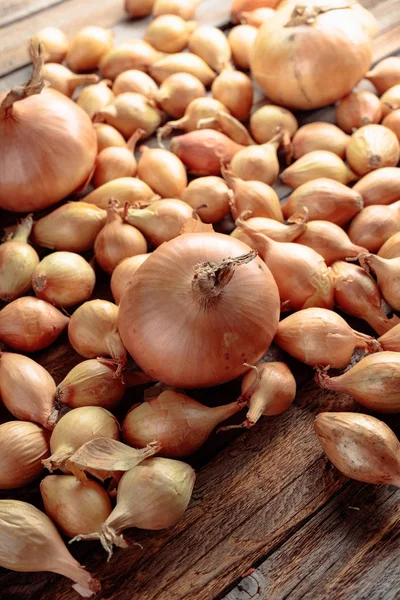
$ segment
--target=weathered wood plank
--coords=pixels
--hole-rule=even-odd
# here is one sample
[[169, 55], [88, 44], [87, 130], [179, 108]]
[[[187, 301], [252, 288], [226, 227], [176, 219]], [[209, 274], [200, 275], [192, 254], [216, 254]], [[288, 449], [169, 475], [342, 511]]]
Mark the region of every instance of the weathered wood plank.
[[14, 22], [20, 19], [28, 17], [40, 11], [65, 1], [66, 0], [2, 0], [0, 7], [0, 27], [1, 27]]

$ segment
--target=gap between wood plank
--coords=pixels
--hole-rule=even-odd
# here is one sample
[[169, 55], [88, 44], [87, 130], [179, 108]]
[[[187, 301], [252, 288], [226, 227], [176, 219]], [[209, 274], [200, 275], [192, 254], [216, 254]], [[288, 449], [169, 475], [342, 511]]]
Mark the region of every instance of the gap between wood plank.
[[3, 4], [3, 6], [0, 5], [0, 29], [5, 26], [14, 23], [43, 11], [51, 7], [66, 1], [67, 0], [12, 0], [8, 3], [8, 7]]

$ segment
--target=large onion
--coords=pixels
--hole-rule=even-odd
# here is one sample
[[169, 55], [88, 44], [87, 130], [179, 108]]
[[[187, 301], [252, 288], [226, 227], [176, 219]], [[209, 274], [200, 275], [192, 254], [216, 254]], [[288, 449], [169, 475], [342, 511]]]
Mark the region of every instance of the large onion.
[[289, 107], [300, 109], [313, 109], [332, 103], [350, 92], [368, 70], [371, 62], [371, 41], [362, 24], [355, 9], [347, 3], [341, 6], [334, 2], [322, 2], [322, 0], [309, 0], [306, 7], [289, 4], [281, 9], [261, 27], [253, 47], [251, 58], [251, 67], [254, 78], [271, 102]]
[[148, 258], [125, 288], [121, 301], [119, 315], [119, 329], [124, 345], [141, 368], [155, 379], [174, 386], [187, 388], [211, 386], [238, 377], [248, 369], [243, 363], [255, 364], [269, 347], [278, 325], [279, 301], [277, 287], [268, 268], [246, 244], [225, 235], [213, 233], [196, 233], [182, 235], [162, 245]]
[[32, 78], [23, 89], [15, 88], [7, 94], [0, 94], [0, 208], [16, 212], [35, 211], [56, 203], [84, 184], [91, 173], [97, 153], [97, 144], [95, 132], [88, 115], [70, 99], [51, 88], [43, 89], [44, 83], [40, 76], [41, 58], [35, 61]]

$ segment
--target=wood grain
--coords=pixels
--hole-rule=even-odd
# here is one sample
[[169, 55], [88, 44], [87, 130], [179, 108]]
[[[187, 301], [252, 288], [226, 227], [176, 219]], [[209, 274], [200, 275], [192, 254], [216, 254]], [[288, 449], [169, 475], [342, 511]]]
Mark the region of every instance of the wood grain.
[[64, 1], [65, 0], [2, 0], [0, 8], [0, 28], [23, 18], [26, 18], [34, 14]]

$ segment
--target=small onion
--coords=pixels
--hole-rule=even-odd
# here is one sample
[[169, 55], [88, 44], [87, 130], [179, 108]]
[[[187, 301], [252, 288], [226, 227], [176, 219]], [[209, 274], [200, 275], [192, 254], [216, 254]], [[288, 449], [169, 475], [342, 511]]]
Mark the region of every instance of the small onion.
[[137, 165], [134, 153], [126, 147], [111, 147], [106, 148], [99, 153], [96, 160], [96, 166], [93, 177], [93, 185], [97, 188], [109, 182], [120, 178], [133, 177], [136, 175]]
[[240, 13], [240, 22], [247, 24], [256, 28], [260, 27], [266, 22], [272, 18], [275, 14], [275, 9], [267, 7], [262, 7], [258, 8], [251, 8], [250, 10], [246, 10]]
[[[330, 151], [320, 150], [315, 150], [304, 155], [281, 173], [281, 178], [284, 183], [292, 188], [296, 188], [305, 183], [315, 179], [324, 178], [331, 179], [343, 184], [347, 184], [359, 178], [354, 172], [350, 170], [340, 157]], [[349, 149], [351, 140], [346, 148]], [[363, 129], [357, 131], [355, 135]]]
[[371, 254], [359, 254], [359, 261], [362, 267], [368, 272], [371, 270], [376, 276], [378, 285], [383, 297], [391, 308], [397, 311], [400, 311], [400, 258], [385, 259]]
[[0, 312], [0, 340], [13, 349], [25, 352], [34, 352], [45, 348], [53, 343], [67, 326], [70, 319], [49, 303], [34, 297], [27, 296], [16, 299], [5, 307]]
[[282, 134], [279, 133], [267, 143], [257, 146], [250, 146], [237, 151], [230, 162], [230, 168], [234, 175], [239, 178], [246, 181], [259, 181], [271, 186], [275, 183], [279, 173], [279, 164], [277, 152], [282, 140]]
[[122, 72], [115, 79], [113, 86], [113, 92], [116, 96], [122, 93], [128, 92], [132, 92], [141, 94], [150, 99], [158, 90], [157, 85], [151, 77], [142, 71], [134, 69], [130, 69]]
[[145, 254], [138, 254], [134, 256], [126, 258], [120, 262], [114, 270], [112, 274], [110, 285], [112, 294], [117, 305], [119, 304], [123, 292], [130, 279], [147, 258], [151, 255], [149, 252]]
[[254, 11], [258, 9], [269, 8], [271, 9], [276, 7], [279, 2], [278, 0], [233, 0], [231, 7], [231, 16], [232, 22], [236, 23], [240, 19], [243, 12], [248, 11]]
[[71, 69], [76, 72], [88, 71], [97, 69], [101, 58], [111, 50], [114, 45], [114, 37], [111, 31], [95, 26], [89, 26], [77, 32], [70, 44], [66, 57], [66, 62]]
[[372, 124], [360, 128], [352, 135], [346, 150], [346, 158], [351, 168], [359, 175], [364, 175], [373, 170], [384, 167], [395, 167], [399, 161], [400, 155], [400, 144], [395, 134], [389, 129], [381, 125]]
[[348, 234], [353, 243], [358, 244], [366, 248], [370, 252], [377, 252], [386, 241], [394, 234], [400, 231], [400, 200], [390, 205], [372, 205], [365, 208], [353, 219], [348, 230]]
[[395, 110], [400, 107], [400, 83], [390, 88], [381, 96], [382, 116], [384, 117], [388, 115], [392, 110]]
[[[268, 347], [275, 332], [279, 311], [279, 300], [276, 286], [268, 269], [245, 244], [228, 236], [214, 233], [195, 233], [182, 235], [159, 247], [140, 268], [125, 289], [120, 305], [119, 330], [128, 351], [145, 372], [169, 385], [188, 388], [209, 386], [233, 379], [246, 371], [243, 362], [253, 363], [258, 361]], [[163, 321], [164, 343], [158, 333], [149, 333], [158, 320]], [[175, 337], [174, 331], [180, 331], [179, 336]]]
[[288, 110], [282, 107], [273, 105], [267, 105], [258, 109], [251, 115], [250, 122], [250, 130], [253, 137], [260, 145], [270, 141], [276, 135], [277, 131], [282, 130], [286, 132], [291, 139], [298, 128], [298, 122], [292, 113]]
[[129, 208], [125, 220], [139, 230], [152, 245], [156, 247], [178, 236], [185, 222], [191, 218], [193, 212], [190, 206], [181, 200], [170, 198], [154, 201], [148, 206], [144, 208]]
[[66, 96], [72, 97], [77, 87], [86, 84], [97, 84], [100, 78], [94, 74], [85, 74], [79, 75], [75, 74], [65, 66], [57, 63], [46, 63], [41, 70], [41, 75], [45, 81], [47, 81], [54, 90], [56, 90]]
[[81, 91], [77, 99], [77, 103], [88, 115], [91, 118], [100, 110], [109, 105], [115, 98], [114, 94], [110, 88], [111, 80], [103, 80], [97, 84], [87, 86]]
[[230, 198], [228, 186], [222, 178], [214, 176], [200, 177], [191, 181], [181, 196], [181, 200], [190, 205], [197, 213], [203, 223], [215, 223], [221, 220], [229, 213], [230, 207], [229, 202]]
[[318, 150], [327, 150], [336, 154], [341, 158], [344, 158], [346, 154], [346, 148], [351, 138], [337, 127], [331, 123], [319, 122], [313, 122], [303, 126], [295, 133], [292, 141], [293, 147], [293, 155], [296, 160], [310, 152]]
[[137, 69], [145, 71], [155, 62], [159, 60], [162, 55], [149, 44], [143, 40], [134, 40], [117, 46], [113, 48], [106, 54], [102, 58], [99, 65], [100, 70], [104, 78], [114, 80], [119, 75], [125, 71], [133, 69]]
[[397, 324], [378, 339], [379, 342], [382, 346], [385, 351], [390, 351], [398, 353], [400, 350], [400, 324]]
[[36, 34], [31, 37], [32, 43], [37, 47], [39, 43], [43, 45], [45, 63], [46, 62], [62, 63], [68, 50], [69, 44], [66, 34], [58, 28], [49, 26], [42, 29]]
[[397, 109], [388, 114], [382, 121], [382, 125], [386, 127], [391, 130], [395, 134], [400, 142], [400, 109]]
[[155, 192], [164, 198], [180, 198], [187, 185], [187, 174], [183, 163], [175, 154], [164, 149], [142, 146], [140, 149], [142, 154], [138, 166], [138, 177], [150, 186]]
[[365, 76], [375, 87], [380, 95], [384, 94], [388, 90], [394, 86], [400, 84], [400, 57], [396, 56], [391, 56], [379, 62], [372, 70], [367, 72]]
[[231, 50], [233, 63], [239, 68], [247, 71], [250, 67], [250, 56], [251, 50], [258, 32], [257, 28], [248, 24], [244, 24], [242, 25], [237, 25], [231, 29], [228, 35], [228, 40]]
[[153, 11], [153, 16], [157, 16], [167, 14], [172, 14], [177, 15], [186, 20], [194, 19], [196, 10], [201, 1], [202, 0], [155, 0]]
[[170, 116], [176, 119], [182, 118], [184, 116], [186, 109], [193, 100], [206, 96], [206, 91], [204, 86], [199, 79], [188, 73], [176, 73], [165, 79], [161, 85], [159, 90], [153, 94], [153, 97], [164, 111]]
[[351, 134], [354, 130], [366, 125], [380, 123], [382, 116], [382, 108], [379, 98], [371, 92], [364, 90], [359, 90], [352, 92], [340, 100], [336, 109], [336, 121], [339, 127], [346, 133]]
[[139, 18], [148, 16], [152, 13], [153, 7], [155, 3], [155, 0], [124, 0], [124, 6], [125, 10], [131, 17], [135, 18]]
[[[287, 225], [273, 219], [262, 217], [253, 217], [249, 218], [245, 221], [246, 225], [255, 231], [263, 234], [278, 242], [290, 242], [294, 241], [305, 231], [307, 224], [305, 215], [296, 215], [291, 218], [291, 222]], [[257, 245], [243, 230], [240, 225], [240, 219], [238, 225], [231, 234], [231, 236], [242, 241], [250, 246], [256, 249]]]
[[159, 128], [157, 136], [159, 144], [162, 147], [162, 138], [170, 134], [175, 129], [182, 129], [188, 132], [196, 131], [199, 127], [201, 123], [209, 119], [214, 119], [222, 112], [230, 112], [222, 103], [215, 99], [207, 97], [194, 99], [190, 102], [186, 109], [183, 117], [175, 121], [168, 121], [163, 127]]
[[231, 68], [225, 68], [216, 78], [213, 83], [211, 89], [214, 98], [223, 104], [234, 117], [241, 121], [246, 121], [249, 117], [251, 108], [253, 101], [253, 87], [250, 78], [245, 74], [239, 71], [232, 70]]
[[365, 207], [375, 204], [391, 204], [399, 199], [400, 181], [400, 169], [396, 167], [384, 167], [370, 172], [363, 177], [354, 185], [353, 190], [358, 192], [362, 196]]
[[231, 59], [231, 51], [229, 43], [224, 33], [219, 28], [208, 25], [203, 25], [196, 28], [190, 37], [188, 46], [190, 51], [199, 56], [216, 72], [221, 72], [229, 63]]
[[145, 41], [152, 45], [157, 51], [168, 53], [179, 53], [187, 46], [190, 36], [196, 25], [195, 23], [186, 21], [177, 15], [169, 14], [157, 16], [149, 25], [144, 36]]
[[149, 74], [155, 79], [157, 83], [161, 83], [168, 77], [173, 74], [180, 72], [189, 73], [198, 78], [206, 87], [210, 85], [214, 79], [216, 74], [202, 58], [194, 54], [188, 53], [180, 53], [176, 54], [171, 54], [158, 60], [149, 66]]
[[379, 257], [388, 259], [400, 257], [400, 231], [391, 236], [382, 246], [379, 251], [378, 254]]
[[55, 252], [42, 259], [36, 268], [32, 278], [32, 287], [37, 297], [59, 307], [69, 307], [83, 302], [89, 299], [93, 291], [96, 279], [94, 270], [86, 260], [78, 254], [70, 252]]
[[104, 123], [94, 123], [94, 126], [97, 139], [98, 149], [98, 154], [104, 149], [110, 147], [126, 147], [126, 142], [122, 135], [113, 127]]
[[161, 122], [161, 112], [151, 104], [148, 99], [141, 95], [133, 92], [126, 92], [117, 96], [113, 103], [97, 112], [94, 118], [96, 122], [105, 122], [116, 128], [125, 138], [129, 138], [138, 129], [142, 129], [147, 136], [150, 136], [159, 126]]
[[[154, 199], [155, 193], [145, 182], [133, 177], [123, 177], [108, 182], [97, 188], [84, 198], [84, 204], [95, 205], [101, 209], [107, 209], [109, 200], [112, 199], [118, 200], [121, 205], [127, 202], [130, 204], [135, 204], [139, 202], [143, 202], [147, 203]], [[101, 213], [106, 217], [105, 210]]]

